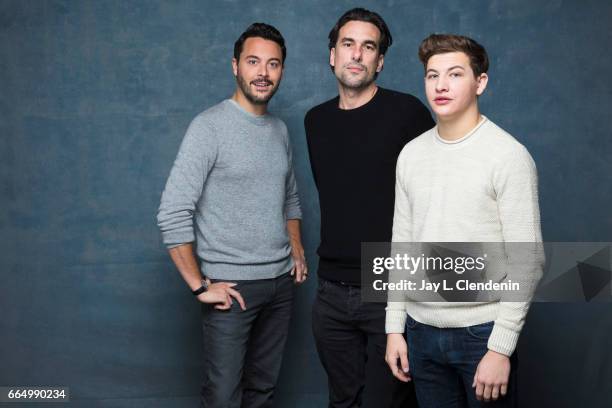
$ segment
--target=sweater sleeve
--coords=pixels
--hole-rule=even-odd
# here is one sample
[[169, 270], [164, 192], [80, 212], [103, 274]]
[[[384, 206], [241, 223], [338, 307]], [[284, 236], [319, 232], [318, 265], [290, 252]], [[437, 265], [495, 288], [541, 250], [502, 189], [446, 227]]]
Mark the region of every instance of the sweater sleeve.
[[[411, 209], [404, 183], [404, 154], [400, 154], [397, 162], [396, 169], [395, 201], [393, 222], [391, 252], [391, 257], [395, 252], [394, 243], [408, 242], [412, 242], [411, 219]], [[406, 304], [403, 299], [404, 295], [404, 291], [389, 291], [388, 300], [386, 310], [386, 318], [385, 327], [386, 333], [404, 333], [406, 318]], [[389, 282], [399, 281], [402, 275], [393, 269], [389, 271]]]
[[299, 200], [297, 184], [293, 167], [292, 150], [290, 145], [287, 146], [288, 152], [288, 160], [289, 166], [286, 181], [286, 192], [285, 209], [286, 219], [302, 219], [302, 214]]
[[197, 203], [201, 196], [207, 177], [215, 162], [218, 150], [218, 146], [214, 132], [205, 119], [199, 116], [192, 121], [183, 139], [162, 195], [157, 217], [158, 225], [161, 231], [164, 244], [169, 248], [195, 241], [195, 236], [193, 224], [193, 218]]
[[521, 145], [519, 150], [506, 157], [495, 172], [493, 181], [497, 196], [497, 202], [504, 240], [506, 244], [507, 268], [506, 281], [520, 282], [522, 295], [525, 301], [515, 302], [501, 299], [498, 314], [488, 344], [489, 349], [509, 356], [514, 352], [535, 288], [542, 275], [544, 255], [540, 225], [536, 166], [526, 149]]
[[312, 137], [313, 137], [311, 129], [311, 125], [312, 121], [311, 116], [312, 114], [310, 110], [305, 116], [304, 121], [304, 125], [307, 144], [311, 169], [312, 174], [315, 185], [318, 189], [318, 185], [317, 174], [315, 164], [313, 157]]

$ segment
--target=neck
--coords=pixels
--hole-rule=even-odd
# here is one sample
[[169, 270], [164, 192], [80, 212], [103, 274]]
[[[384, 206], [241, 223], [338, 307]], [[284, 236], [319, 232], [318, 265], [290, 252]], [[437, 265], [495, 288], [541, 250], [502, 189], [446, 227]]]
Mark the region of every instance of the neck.
[[255, 104], [248, 100], [244, 94], [238, 89], [237, 89], [232, 96], [232, 99], [240, 105], [244, 109], [248, 112], [258, 116], [263, 115], [267, 113], [267, 103], [263, 104]]
[[368, 103], [375, 95], [378, 89], [377, 85], [373, 82], [366, 87], [360, 89], [348, 88], [339, 83], [339, 108], [345, 110], [355, 109]]
[[466, 112], [461, 113], [459, 116], [442, 118], [438, 116], [437, 121], [438, 133], [441, 138], [448, 141], [454, 141], [463, 137], [476, 127], [480, 121], [481, 117], [477, 104], [474, 108], [470, 109]]

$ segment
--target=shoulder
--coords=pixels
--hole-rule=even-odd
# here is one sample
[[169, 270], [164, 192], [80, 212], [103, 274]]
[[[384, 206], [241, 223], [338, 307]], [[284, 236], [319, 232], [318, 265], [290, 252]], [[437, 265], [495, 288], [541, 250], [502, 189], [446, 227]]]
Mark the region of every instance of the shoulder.
[[286, 145], [290, 144], [289, 143], [289, 133], [288, 128], [285, 122], [280, 118], [274, 114], [270, 113], [268, 115], [268, 125], [270, 130], [271, 128], [272, 133], [279, 136]]
[[339, 97], [335, 95], [335, 97], [313, 107], [306, 113], [305, 118], [305, 123], [309, 123], [319, 118], [331, 114], [338, 105], [338, 101]]
[[495, 152], [503, 157], [508, 157], [513, 155], [526, 156], [531, 157], [526, 147], [507, 131], [503, 129], [492, 121], [489, 118], [483, 126], [483, 130], [486, 134], [486, 137], [482, 140], [491, 145], [491, 151]]
[[229, 100], [225, 100], [212, 106], [201, 112], [191, 121], [191, 126], [208, 126], [213, 128], [227, 121], [227, 117], [231, 112], [229, 104]]
[[186, 138], [193, 138], [200, 141], [208, 143], [221, 143], [221, 139], [218, 138], [217, 134], [224, 134], [228, 126], [232, 124], [235, 111], [232, 107], [230, 99], [226, 99], [206, 109], [198, 114], [191, 122], [186, 133]]
[[423, 106], [423, 104], [418, 98], [411, 94], [390, 89], [379, 87], [379, 92], [381, 92], [381, 97], [390, 101], [401, 104], [419, 106]]
[[433, 142], [434, 134], [433, 134], [435, 127], [424, 132], [418, 136], [413, 139], [404, 146], [398, 158], [398, 163], [401, 159], [403, 161], [410, 160], [414, 157], [418, 157], [422, 156], [424, 152], [430, 149], [433, 145], [432, 140]]
[[483, 131], [487, 132], [483, 140], [487, 145], [486, 150], [492, 154], [496, 162], [498, 167], [505, 168], [524, 168], [531, 171], [535, 169], [535, 163], [527, 148], [508, 132], [489, 120], [483, 126]]
[[419, 98], [411, 94], [383, 88], [379, 88], [381, 102], [385, 109], [393, 114], [399, 121], [415, 126], [419, 129], [425, 130], [433, 127], [434, 123], [427, 107], [423, 104]]
[[268, 112], [268, 124], [276, 130], [280, 130], [285, 133], [289, 132], [288, 131], [288, 128], [283, 120], [275, 114], [270, 112]]

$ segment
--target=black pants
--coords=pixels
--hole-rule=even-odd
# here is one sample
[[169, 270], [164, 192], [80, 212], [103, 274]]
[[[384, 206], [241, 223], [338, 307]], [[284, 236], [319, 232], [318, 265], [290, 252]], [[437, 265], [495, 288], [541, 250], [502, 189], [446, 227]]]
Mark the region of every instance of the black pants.
[[351, 286], [319, 278], [317, 294], [313, 307], [313, 330], [319, 357], [328, 375], [329, 393], [329, 407], [337, 408], [352, 407], [374, 407], [378, 408], [397, 407], [417, 407], [413, 383], [405, 384], [394, 378], [384, 359], [386, 346], [385, 321], [385, 305], [378, 303], [361, 303], [361, 287]]
[[204, 355], [204, 380], [201, 392], [201, 405], [206, 408], [230, 408], [244, 407], [249, 408], [270, 407], [280, 369], [284, 346], [286, 342], [295, 288], [292, 277], [288, 273], [274, 279], [239, 281], [232, 281], [238, 284], [233, 288], [240, 292], [246, 302], [246, 310], [242, 311], [236, 300], [229, 311], [218, 311], [211, 305], [203, 305]]

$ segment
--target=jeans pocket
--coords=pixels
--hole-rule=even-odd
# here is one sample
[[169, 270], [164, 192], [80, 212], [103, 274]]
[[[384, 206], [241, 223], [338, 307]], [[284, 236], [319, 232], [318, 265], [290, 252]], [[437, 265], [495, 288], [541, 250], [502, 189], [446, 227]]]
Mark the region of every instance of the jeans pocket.
[[488, 340], [491, 334], [493, 328], [494, 322], [489, 322], [481, 324], [465, 327], [466, 331], [470, 336], [479, 340]]

